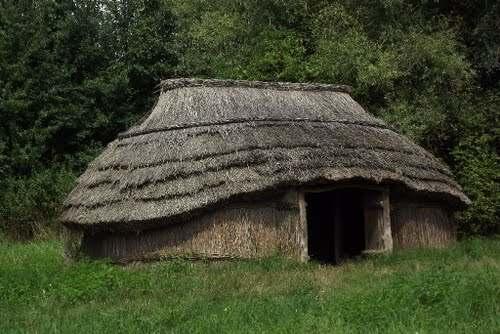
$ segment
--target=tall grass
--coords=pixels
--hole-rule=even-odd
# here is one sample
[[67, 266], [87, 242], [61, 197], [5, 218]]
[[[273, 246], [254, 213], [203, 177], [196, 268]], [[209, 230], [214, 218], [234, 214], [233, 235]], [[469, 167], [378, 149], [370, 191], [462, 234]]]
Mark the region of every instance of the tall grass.
[[107, 332], [138, 333], [189, 332], [200, 333], [295, 332], [379, 333], [498, 333], [500, 328], [500, 239], [468, 239], [447, 250], [427, 250], [407, 251], [346, 264], [339, 267], [325, 266], [314, 263], [304, 264], [273, 258], [259, 261], [203, 262], [173, 261], [122, 267], [102, 262], [64, 263], [61, 245], [53, 241], [40, 241], [22, 245], [4, 241], [0, 242], [0, 333]]

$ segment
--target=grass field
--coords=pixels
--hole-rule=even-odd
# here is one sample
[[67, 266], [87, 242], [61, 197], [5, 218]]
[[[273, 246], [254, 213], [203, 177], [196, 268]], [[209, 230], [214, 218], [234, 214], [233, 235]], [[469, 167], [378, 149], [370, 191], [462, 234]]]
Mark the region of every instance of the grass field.
[[281, 332], [386, 333], [500, 333], [500, 238], [484, 240], [477, 239], [464, 241], [447, 250], [428, 250], [410, 251], [372, 258], [336, 267], [296, 263], [275, 258], [258, 261], [218, 262], [206, 263], [201, 262], [175, 261], [122, 267], [100, 262], [64, 263], [61, 245], [56, 241], [22, 244], [0, 241], [0, 333], [116, 333], [146, 333], [183, 332], [212, 333]]

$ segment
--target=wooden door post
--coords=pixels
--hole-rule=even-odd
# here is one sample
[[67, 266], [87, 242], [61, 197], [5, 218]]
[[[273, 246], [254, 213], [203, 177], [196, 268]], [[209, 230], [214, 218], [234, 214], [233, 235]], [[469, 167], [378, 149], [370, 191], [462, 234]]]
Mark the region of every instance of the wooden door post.
[[305, 196], [304, 192], [300, 191], [298, 192], [299, 212], [299, 218], [297, 226], [298, 227], [297, 232], [297, 245], [299, 248], [299, 257], [302, 262], [306, 262], [309, 260], [308, 249], [308, 239], [307, 204], [305, 200]]
[[391, 230], [390, 213], [389, 191], [386, 189], [382, 191], [368, 191], [365, 193], [364, 206], [365, 228], [365, 253], [373, 253], [388, 252], [392, 251], [393, 245]]

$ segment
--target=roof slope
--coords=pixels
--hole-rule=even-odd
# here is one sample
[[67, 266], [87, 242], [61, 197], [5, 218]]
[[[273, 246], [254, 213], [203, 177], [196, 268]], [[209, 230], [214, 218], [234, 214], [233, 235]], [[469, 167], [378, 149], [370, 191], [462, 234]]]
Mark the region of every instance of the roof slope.
[[349, 88], [345, 86], [217, 80], [185, 79], [163, 81], [161, 95], [151, 114], [139, 125], [133, 127], [107, 146], [102, 154], [92, 162], [66, 200], [62, 221], [67, 224], [124, 229], [149, 227], [204, 209], [237, 196], [291, 185], [296, 186], [358, 178], [379, 182], [399, 182], [414, 190], [437, 193], [464, 204], [469, 201], [446, 167], [428, 152], [393, 130], [382, 121], [365, 112], [348, 94]]

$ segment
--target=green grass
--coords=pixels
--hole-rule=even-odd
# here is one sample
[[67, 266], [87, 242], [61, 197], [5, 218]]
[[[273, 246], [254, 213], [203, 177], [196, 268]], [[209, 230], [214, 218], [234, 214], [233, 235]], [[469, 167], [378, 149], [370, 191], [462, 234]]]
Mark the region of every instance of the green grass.
[[177, 261], [121, 267], [101, 262], [64, 263], [61, 245], [56, 241], [22, 244], [0, 241], [0, 333], [23, 333], [27, 332], [48, 333], [98, 333], [133, 332], [137, 333], [192, 332], [204, 333], [273, 332], [395, 333], [500, 333], [500, 238], [463, 241], [451, 249], [410, 251], [377, 257], [336, 267], [297, 263], [276, 258], [257, 261], [217, 262], [212, 263]]

